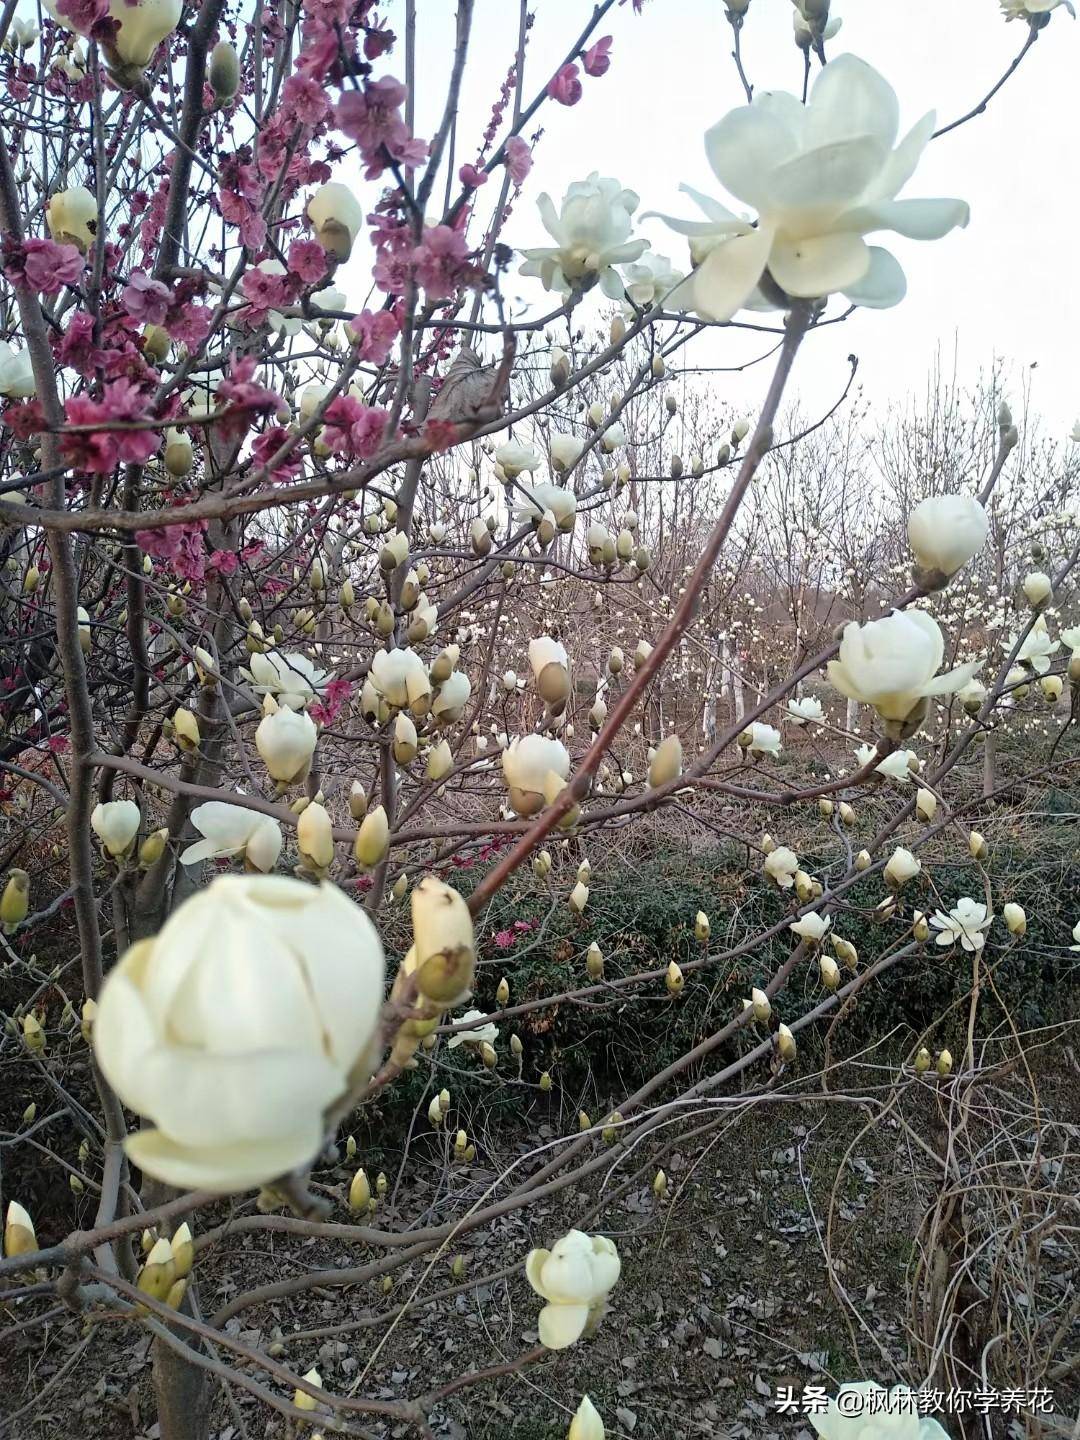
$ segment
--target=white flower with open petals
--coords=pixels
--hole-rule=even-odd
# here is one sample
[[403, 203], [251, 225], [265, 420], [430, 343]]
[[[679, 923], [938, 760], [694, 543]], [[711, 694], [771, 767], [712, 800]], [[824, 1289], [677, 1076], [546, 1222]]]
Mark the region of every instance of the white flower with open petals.
[[[913, 772], [910, 761], [917, 758], [914, 751], [897, 749], [885, 756], [874, 768], [874, 773], [901, 783], [906, 783], [911, 780]], [[876, 747], [865, 743], [856, 750], [856, 759], [860, 769], [865, 768], [873, 759], [876, 753]]]
[[515, 479], [523, 472], [535, 472], [541, 465], [540, 457], [533, 448], [521, 442], [509, 440], [495, 450], [494, 460], [507, 479]]
[[[492, 1021], [477, 1025], [472, 1025], [469, 1029], [456, 1031], [447, 1042], [448, 1049], [453, 1049], [463, 1045], [478, 1047], [482, 1044], [494, 1045], [498, 1035], [498, 1028]], [[472, 1021], [483, 1021], [484, 1012], [472, 1008], [452, 1023], [464, 1025]]]
[[576, 513], [576, 498], [572, 491], [557, 485], [543, 483], [533, 486], [521, 486], [521, 493], [515, 495], [514, 518], [519, 521], [527, 520], [538, 525], [547, 511], [551, 513], [559, 530], [565, 532], [573, 531]]
[[[1051, 640], [1045, 618], [1039, 614], [1016, 654], [1016, 660], [1037, 674], [1042, 675], [1048, 671], [1052, 657], [1060, 648], [1060, 640]], [[1010, 645], [1015, 645], [1017, 637], [1013, 636]]]
[[827, 664], [828, 681], [844, 696], [872, 705], [885, 724], [886, 731], [896, 739], [912, 733], [925, 716], [928, 697], [953, 693], [963, 687], [981, 667], [981, 661], [967, 663], [940, 675], [936, 673], [944, 656], [944, 638], [935, 620], [921, 610], [895, 611], [882, 619], [861, 624], [852, 621], [844, 629], [837, 658]]
[[841, 1385], [837, 1396], [829, 1399], [827, 1408], [810, 1414], [808, 1418], [822, 1440], [947, 1440], [947, 1433], [939, 1422], [920, 1413], [916, 1393], [905, 1386], [899, 1385], [888, 1391], [874, 1381], [855, 1381]]
[[329, 679], [329, 673], [317, 667], [304, 655], [297, 653], [274, 652], [252, 655], [247, 669], [242, 671], [259, 693], [273, 694], [280, 703], [293, 710], [303, 709], [321, 695]]
[[831, 918], [822, 916], [814, 912], [810, 912], [797, 921], [789, 923], [789, 929], [801, 938], [812, 943], [819, 943], [831, 925]]
[[34, 395], [37, 390], [29, 349], [16, 350], [6, 341], [0, 340], [0, 395], [10, 399], [23, 399]]
[[547, 1302], [539, 1314], [538, 1327], [541, 1344], [552, 1350], [566, 1349], [599, 1323], [609, 1293], [619, 1279], [621, 1264], [615, 1244], [605, 1237], [571, 1230], [550, 1249], [532, 1249], [526, 1258], [526, 1276], [533, 1289]]
[[734, 109], [705, 135], [705, 150], [715, 175], [735, 198], [758, 213], [755, 222], [739, 217], [718, 202], [688, 190], [707, 218], [691, 222], [664, 220], [689, 238], [702, 263], [677, 294], [704, 318], [724, 322], [749, 303], [786, 307], [793, 298], [819, 299], [840, 291], [853, 303], [881, 309], [899, 303], [907, 288], [902, 268], [888, 250], [866, 245], [865, 234], [890, 230], [912, 239], [933, 240], [968, 222], [968, 205], [959, 199], [895, 199], [913, 173], [936, 124], [934, 112], [926, 114], [897, 145], [899, 106], [892, 88], [871, 66], [851, 55], [842, 55], [821, 69], [806, 106], [786, 91], [759, 91], [751, 104]]
[[[648, 309], [656, 304], [666, 303], [667, 299], [685, 277], [683, 273], [674, 269], [670, 260], [666, 257], [647, 249], [637, 261], [624, 266], [622, 272], [627, 300], [640, 309]], [[631, 305], [623, 305], [628, 316], [633, 313]]]
[[209, 858], [217, 859], [243, 856], [247, 868], [265, 873], [272, 869], [278, 858], [283, 844], [280, 825], [273, 817], [228, 802], [212, 801], [196, 807], [191, 813], [191, 823], [204, 838], [187, 847], [180, 856], [181, 863], [187, 865], [195, 864]]
[[986, 905], [963, 896], [950, 912], [936, 911], [929, 922], [939, 933], [935, 942], [940, 946], [949, 946], [959, 941], [963, 949], [969, 952], [982, 950], [985, 939], [984, 932], [991, 922]]
[[763, 722], [755, 721], [742, 734], [739, 741], [752, 754], [767, 754], [778, 758], [781, 750], [781, 735], [778, 729]]
[[806, 697], [789, 700], [787, 705], [788, 717], [794, 724], [801, 726], [807, 723], [821, 722], [824, 718], [824, 711], [821, 701], [815, 697]]
[[128, 1157], [142, 1170], [169, 1185], [228, 1193], [252, 1188], [310, 1163], [324, 1140], [324, 1114], [357, 1079], [367, 1079], [370, 1049], [377, 1037], [383, 1001], [384, 959], [378, 935], [365, 913], [331, 884], [312, 886], [290, 878], [224, 876], [180, 906], [156, 937], [135, 943], [104, 980], [94, 1024], [94, 1056], [122, 1101], [157, 1127], [133, 1131], [124, 1142]]
[[558, 213], [548, 193], [541, 194], [537, 201], [543, 223], [555, 245], [521, 250], [526, 260], [519, 273], [540, 278], [545, 288], [569, 295], [573, 290], [584, 291], [599, 280], [601, 291], [611, 299], [621, 299], [624, 293], [624, 284], [614, 266], [638, 260], [647, 247], [647, 240], [630, 240], [631, 218], [640, 201], [635, 192], [622, 188], [617, 180], [601, 177], [595, 171], [585, 180], [570, 184]]

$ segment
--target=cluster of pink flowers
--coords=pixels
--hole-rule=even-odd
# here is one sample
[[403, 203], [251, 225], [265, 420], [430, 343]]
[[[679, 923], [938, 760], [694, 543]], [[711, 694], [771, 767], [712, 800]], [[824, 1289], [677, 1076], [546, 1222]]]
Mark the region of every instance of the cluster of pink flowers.
[[[571, 61], [560, 67], [547, 86], [548, 96], [566, 106], [572, 106], [581, 99], [583, 90], [577, 65]], [[587, 75], [594, 77], [602, 76], [610, 67], [611, 36], [605, 36], [581, 54], [582, 67]]]
[[356, 337], [355, 343], [361, 359], [378, 366], [385, 364], [401, 329], [401, 317], [396, 309], [373, 311], [365, 310], [356, 315], [349, 323]]
[[335, 397], [325, 409], [323, 438], [331, 453], [368, 459], [375, 455], [381, 445], [388, 421], [388, 413], [379, 408], [367, 406], [355, 397], [347, 394]]
[[227, 439], [238, 440], [246, 434], [256, 416], [276, 413], [288, 408], [283, 399], [277, 392], [254, 382], [255, 359], [251, 356], [233, 359], [229, 373], [218, 385], [216, 393], [218, 401], [227, 403], [229, 413], [217, 422], [221, 432]]
[[[252, 453], [257, 466], [269, 466], [271, 460], [290, 437], [290, 431], [285, 426], [273, 425], [259, 433], [252, 442]], [[289, 482], [302, 472], [303, 465], [302, 458], [298, 450], [294, 448], [286, 457], [275, 464], [269, 469], [269, 477], [272, 483], [280, 484]]]
[[537, 922], [533, 920], [524, 921], [520, 920], [514, 922], [512, 928], [495, 932], [492, 938], [496, 947], [501, 950], [512, 948], [516, 941], [536, 927]]
[[59, 294], [64, 287], [77, 284], [82, 277], [85, 260], [76, 246], [41, 238], [31, 238], [21, 243], [5, 241], [3, 251], [3, 274], [12, 285], [22, 285], [48, 296]]
[[365, 81], [362, 89], [345, 91], [335, 107], [336, 125], [358, 144], [365, 167], [365, 179], [378, 179], [391, 161], [404, 169], [414, 169], [428, 155], [427, 143], [411, 136], [399, 109], [407, 94], [405, 86], [389, 75], [373, 81]]
[[119, 462], [145, 464], [160, 446], [160, 436], [155, 428], [130, 429], [98, 428], [148, 421], [147, 396], [129, 380], [119, 379], [105, 386], [101, 401], [95, 401], [85, 396], [71, 396], [65, 403], [65, 418], [68, 426], [93, 427], [85, 430], [65, 431], [60, 444], [64, 458], [73, 468], [89, 473], [110, 473]]
[[311, 704], [308, 708], [308, 713], [315, 722], [323, 726], [331, 724], [338, 718], [351, 695], [353, 687], [349, 681], [342, 679], [336, 679], [328, 681], [323, 689], [321, 701]]
[[411, 280], [423, 287], [428, 301], [450, 298], [465, 286], [477, 283], [483, 273], [471, 262], [465, 232], [469, 211], [461, 210], [455, 220], [455, 224], [430, 226], [425, 231], [419, 244], [415, 244], [411, 226], [405, 221], [378, 214], [369, 217], [377, 256], [373, 271], [375, 282], [387, 294], [402, 295]]
[[206, 569], [207, 559], [204, 537], [207, 527], [206, 520], [176, 523], [156, 529], [140, 530], [136, 532], [136, 542], [144, 553], [166, 564], [177, 579], [199, 583], [203, 581]]

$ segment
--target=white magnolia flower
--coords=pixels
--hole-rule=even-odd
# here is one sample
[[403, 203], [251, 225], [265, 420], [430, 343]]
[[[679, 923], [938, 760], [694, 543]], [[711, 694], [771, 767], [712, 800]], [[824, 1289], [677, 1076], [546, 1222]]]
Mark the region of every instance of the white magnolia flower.
[[357, 198], [353, 188], [340, 182], [328, 182], [319, 187], [307, 203], [306, 210], [320, 244], [339, 261], [348, 260], [356, 235], [364, 225], [365, 209]]
[[831, 925], [831, 918], [812, 912], [802, 917], [799, 921], [789, 923], [789, 929], [802, 938], [811, 942], [819, 943]]
[[539, 484], [532, 486], [523, 486], [520, 493], [515, 495], [514, 518], [519, 521], [529, 520], [538, 525], [547, 511], [551, 513], [559, 530], [567, 533], [574, 528], [577, 501], [574, 493], [561, 486], [550, 484]]
[[92, 811], [90, 823], [92, 828], [109, 854], [114, 857], [122, 855], [129, 848], [139, 829], [141, 817], [138, 805], [131, 800], [99, 802]]
[[569, 683], [568, 656], [564, 645], [545, 634], [530, 640], [528, 648], [528, 658], [539, 693], [549, 705], [565, 701], [569, 694]]
[[764, 870], [781, 889], [791, 889], [795, 875], [799, 868], [798, 856], [789, 848], [784, 846], [777, 846], [765, 857]]
[[[447, 1043], [449, 1050], [464, 1045], [479, 1047], [482, 1044], [494, 1045], [498, 1035], [498, 1028], [492, 1021], [482, 1024], [474, 1025], [467, 1030], [460, 1030], [451, 1035]], [[484, 1012], [473, 1009], [464, 1013], [460, 1018], [453, 1021], [454, 1024], [466, 1024], [471, 1021], [483, 1020]]]
[[[898, 749], [883, 758], [875, 767], [875, 773], [899, 783], [906, 783], [911, 779], [913, 772], [911, 761], [915, 760], [917, 769], [917, 757], [914, 751]], [[876, 752], [876, 746], [865, 744], [857, 748], [855, 753], [857, 762], [860, 769], [869, 764]]]
[[806, 697], [799, 699], [789, 700], [787, 706], [789, 718], [793, 723], [799, 726], [809, 723], [822, 721], [824, 717], [824, 711], [820, 700], [814, 697]]
[[761, 305], [763, 284], [777, 305], [787, 305], [787, 297], [821, 298], [839, 291], [854, 303], [883, 309], [902, 300], [907, 285], [902, 269], [888, 250], [866, 245], [863, 235], [886, 229], [914, 239], [935, 239], [968, 222], [968, 205], [956, 199], [896, 200], [897, 194], [909, 180], [935, 127], [934, 111], [924, 116], [897, 145], [899, 106], [892, 88], [873, 68], [852, 55], [842, 55], [821, 69], [806, 106], [788, 92], [759, 92], [750, 105], [734, 109], [705, 135], [705, 148], [712, 170], [733, 196], [759, 213], [756, 225], [692, 190], [687, 191], [709, 218], [695, 222], [664, 220], [690, 240], [702, 262], [686, 283], [684, 301], [706, 319], [726, 321], [747, 304]]
[[[1050, 657], [1060, 649], [1060, 640], [1051, 641], [1045, 618], [1041, 613], [1036, 619], [1017, 652], [1016, 658], [1021, 664], [1025, 664], [1038, 675], [1046, 674], [1050, 666]], [[1009, 645], [1015, 645], [1017, 637], [1013, 636]]]
[[1080, 650], [1080, 625], [1067, 629], [1063, 629], [1060, 633], [1060, 640], [1071, 652], [1075, 653]]
[[552, 771], [561, 781], [566, 781], [570, 773], [570, 755], [561, 741], [537, 734], [531, 734], [515, 738], [502, 753], [502, 767], [511, 805], [517, 814], [524, 817], [537, 813], [544, 805], [545, 780]]
[[906, 847], [896, 847], [884, 869], [885, 878], [898, 888], [919, 874], [922, 868], [921, 862]]
[[1080, 920], [1072, 929], [1072, 937], [1077, 943], [1069, 947], [1070, 951], [1076, 951], [1080, 952]]
[[312, 1161], [323, 1142], [324, 1111], [343, 1095], [354, 1078], [367, 1076], [370, 1047], [376, 1038], [383, 999], [384, 959], [379, 937], [366, 915], [331, 884], [315, 887], [289, 878], [224, 876], [180, 906], [156, 937], [135, 943], [105, 979], [94, 1024], [94, 1054], [121, 1101], [156, 1125], [130, 1134], [124, 1146], [134, 1165], [169, 1185], [228, 1193], [262, 1184]]
[[584, 181], [574, 182], [569, 186], [558, 214], [548, 193], [541, 194], [537, 201], [543, 223], [556, 245], [522, 250], [526, 260], [519, 273], [540, 278], [545, 288], [569, 295], [573, 290], [584, 291], [598, 280], [603, 293], [614, 300], [623, 297], [624, 285], [614, 266], [638, 260], [647, 247], [646, 240], [630, 240], [631, 218], [640, 201], [635, 192], [621, 188], [618, 181], [593, 173]]
[[742, 734], [749, 737], [746, 747], [752, 754], [768, 754], [778, 758], [781, 750], [781, 735], [779, 730], [772, 726], [762, 722], [756, 721]]
[[431, 693], [431, 683], [427, 668], [419, 655], [409, 647], [376, 651], [372, 659], [369, 677], [376, 691], [384, 697], [388, 704], [402, 708], [413, 706]]
[[196, 807], [191, 813], [191, 823], [204, 838], [186, 848], [179, 858], [182, 864], [190, 865], [209, 858], [227, 858], [243, 855], [247, 868], [266, 873], [273, 868], [280, 854], [283, 841], [279, 823], [271, 817], [229, 802], [211, 801]]
[[1077, 420], [1071, 429], [1069, 438], [1072, 443], [1080, 443], [1080, 420]]
[[0, 340], [0, 394], [10, 399], [22, 399], [35, 395], [37, 387], [33, 372], [30, 354], [28, 349], [16, 351], [8, 342]]
[[826, 1410], [809, 1414], [809, 1419], [822, 1440], [947, 1440], [947, 1433], [938, 1421], [920, 1414], [915, 1393], [905, 1386], [896, 1386], [889, 1392], [872, 1380], [843, 1383], [836, 1397], [831, 1397]]
[[615, 1244], [604, 1236], [589, 1236], [578, 1230], [571, 1230], [550, 1249], [532, 1249], [526, 1258], [526, 1276], [533, 1289], [547, 1302], [537, 1318], [541, 1343], [551, 1351], [566, 1348], [578, 1340], [589, 1327], [595, 1328], [603, 1314], [608, 1294], [619, 1279], [621, 1264]]
[[441, 723], [448, 724], [460, 719], [471, 695], [471, 682], [466, 672], [454, 670], [440, 686], [432, 705], [432, 712]]
[[969, 897], [962, 897], [948, 914], [938, 909], [931, 918], [930, 923], [939, 932], [936, 943], [940, 946], [949, 946], [959, 940], [964, 950], [971, 952], [982, 950], [985, 939], [983, 932], [991, 922], [986, 905], [975, 901]]
[[[124, 64], [142, 68], [146, 66], [160, 42], [176, 28], [181, 16], [182, 0], [140, 0], [135, 6], [127, 0], [109, 0], [108, 18], [117, 22], [117, 30], [106, 46], [106, 53], [113, 52]], [[56, 0], [43, 0], [44, 7], [57, 24], [66, 28], [74, 28], [68, 18], [59, 11]]]
[[842, 18], [830, 16], [823, 27], [817, 31], [800, 9], [796, 8], [793, 14], [793, 26], [796, 43], [802, 48], [808, 48], [813, 42], [816, 36], [823, 42], [834, 38], [842, 26]]
[[944, 641], [937, 623], [922, 610], [894, 611], [887, 617], [861, 625], [853, 621], [845, 627], [837, 659], [827, 663], [828, 681], [844, 696], [870, 704], [890, 728], [904, 734], [906, 722], [918, 723], [925, 713], [927, 697], [959, 691], [981, 667], [982, 661], [970, 662], [937, 676], [936, 672], [944, 656]]
[[305, 712], [282, 707], [264, 716], [255, 731], [256, 748], [272, 779], [283, 785], [296, 783], [308, 773], [317, 742], [317, 731], [313, 722]]
[[304, 654], [271, 652], [266, 654], [257, 653], [251, 656], [248, 668], [241, 671], [251, 682], [258, 693], [274, 695], [281, 704], [293, 710], [301, 710], [321, 695], [330, 677], [328, 672], [317, 667]]
[[515, 479], [524, 472], [534, 473], [541, 465], [540, 457], [534, 449], [523, 443], [511, 440], [506, 442], [495, 451], [494, 460], [508, 479]]
[[1052, 11], [1062, 5], [1074, 19], [1075, 11], [1071, 0], [1000, 0], [1001, 6], [1006, 22], [1021, 18], [1036, 23], [1046, 24]]
[[314, 310], [340, 312], [346, 309], [347, 303], [347, 297], [344, 292], [332, 286], [326, 286], [315, 292], [310, 297], [310, 303]]
[[[639, 309], [646, 309], [665, 302], [685, 277], [683, 273], [675, 270], [669, 259], [647, 249], [636, 262], [623, 266], [622, 274], [625, 285], [626, 299]], [[633, 313], [631, 306], [626, 304], [623, 311], [629, 315]]]
[[571, 434], [557, 433], [551, 436], [549, 443], [549, 453], [552, 469], [559, 473], [565, 473], [576, 464], [584, 447], [584, 441]]
[[908, 519], [908, 538], [911, 549], [919, 566], [926, 572], [938, 572], [947, 578], [955, 574], [983, 548], [989, 531], [989, 523], [985, 510], [974, 497], [966, 495], [944, 495], [927, 498], [914, 508]]
[[967, 710], [977, 712], [987, 695], [987, 689], [978, 679], [972, 679], [956, 692], [958, 700]]

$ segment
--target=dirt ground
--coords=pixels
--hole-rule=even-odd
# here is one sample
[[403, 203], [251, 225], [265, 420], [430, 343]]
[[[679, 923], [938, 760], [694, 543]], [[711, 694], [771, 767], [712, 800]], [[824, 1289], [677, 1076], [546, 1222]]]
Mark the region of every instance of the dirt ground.
[[[596, 1338], [450, 1400], [430, 1417], [439, 1440], [562, 1440], [581, 1394], [590, 1393], [612, 1437], [651, 1440], [677, 1436], [796, 1437], [811, 1433], [806, 1415], [778, 1413], [776, 1391], [870, 1376], [886, 1383], [915, 1377], [905, 1283], [917, 1253], [916, 1236], [926, 1197], [925, 1176], [895, 1122], [866, 1127], [866, 1115], [852, 1104], [779, 1101], [747, 1112], [729, 1102], [730, 1119], [706, 1140], [665, 1157], [669, 1197], [661, 1206], [653, 1196], [650, 1169], [590, 1225], [616, 1240], [624, 1266]], [[395, 1400], [429, 1390], [472, 1369], [507, 1362], [535, 1345], [539, 1302], [519, 1272], [411, 1311], [392, 1328], [380, 1323], [328, 1333], [454, 1283], [450, 1252], [400, 1275], [387, 1296], [377, 1284], [305, 1293], [301, 1298], [246, 1312], [227, 1328], [244, 1343], [269, 1347], [298, 1374], [316, 1365], [327, 1388]], [[0, 1431], [22, 1440], [158, 1440], [149, 1381], [149, 1338], [138, 1324], [99, 1312], [84, 1318], [59, 1312], [45, 1328], [9, 1332], [38, 1300], [0, 1304], [0, 1417]], [[234, 1293], [292, 1271], [363, 1263], [358, 1248], [249, 1232], [228, 1237], [197, 1264], [200, 1309], [207, 1315]], [[578, 1190], [465, 1237], [460, 1249], [468, 1280], [521, 1261], [532, 1244], [549, 1244], [595, 1206], [599, 1192]], [[497, 1174], [489, 1157], [442, 1172], [416, 1164], [399, 1193], [400, 1221], [426, 1214], [447, 1186], [456, 1200], [481, 1197]], [[289, 1436], [289, 1422], [269, 1414], [240, 1389], [218, 1390], [214, 1403], [213, 1440]], [[1080, 1089], [1074, 1073], [1049, 1082], [1046, 1109], [1073, 1130], [1080, 1119]], [[1058, 1416], [1068, 1429], [1080, 1403], [1075, 1377], [1055, 1397]], [[613, 1192], [644, 1157], [612, 1152], [616, 1165], [604, 1184]], [[1052, 1275], [1070, 1256], [1042, 1256], [1046, 1283], [1071, 1286], [1073, 1274]], [[329, 1192], [343, 1193], [352, 1166], [342, 1165], [319, 1175]], [[520, 1148], [548, 1138], [543, 1123], [517, 1136]], [[1062, 1354], [1078, 1352], [1076, 1323], [1062, 1341]], [[1020, 1435], [1025, 1430], [995, 1422], [994, 1433]], [[36, 1394], [37, 1404], [8, 1423]], [[372, 1432], [404, 1436], [405, 1427]]]

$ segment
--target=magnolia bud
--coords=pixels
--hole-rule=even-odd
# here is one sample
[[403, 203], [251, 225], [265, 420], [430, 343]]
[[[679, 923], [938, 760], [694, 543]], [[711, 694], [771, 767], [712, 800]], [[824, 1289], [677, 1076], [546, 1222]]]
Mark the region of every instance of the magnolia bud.
[[983, 835], [979, 832], [971, 831], [968, 840], [969, 851], [973, 859], [981, 861], [988, 856], [988, 846]]
[[1020, 905], [1014, 902], [1007, 902], [1003, 908], [1003, 915], [1009, 932], [1018, 937], [1023, 936], [1026, 932], [1027, 926], [1026, 913]]
[[653, 1192], [657, 1199], [662, 1201], [666, 1198], [668, 1189], [668, 1182], [665, 1172], [660, 1168], [656, 1174], [652, 1186]]
[[365, 816], [359, 827], [354, 844], [354, 856], [358, 865], [366, 869], [373, 868], [385, 858], [389, 848], [389, 825], [384, 807], [380, 805]]
[[841, 820], [844, 825], [849, 827], [854, 825], [856, 818], [855, 811], [849, 803], [845, 802], [840, 802], [838, 809]]
[[546, 1093], [550, 1091], [552, 1087], [552, 1080], [549, 1072], [545, 1071], [540, 1075], [538, 1083], [540, 1090]]
[[584, 1109], [578, 1111], [578, 1126], [580, 1132], [584, 1132], [590, 1129], [592, 1125], [592, 1119]]
[[927, 920], [922, 911], [915, 911], [913, 915], [912, 933], [914, 938], [920, 943], [925, 943], [930, 934], [930, 928]]
[[352, 781], [348, 802], [351, 816], [355, 821], [360, 821], [365, 815], [367, 808], [367, 799], [365, 789], [359, 781]]
[[0, 903], [0, 920], [6, 933], [12, 933], [19, 924], [26, 918], [29, 907], [30, 879], [27, 871], [14, 867], [10, 872]]
[[[319, 1403], [315, 1397], [298, 1388], [294, 1390], [293, 1403], [295, 1408], [307, 1412], [315, 1411]], [[313, 1368], [304, 1374], [303, 1380], [314, 1388], [322, 1388], [322, 1380], [318, 1370]]]
[[562, 389], [568, 382], [571, 372], [569, 357], [563, 349], [557, 347], [552, 353], [549, 373], [552, 385], [556, 389]]
[[791, 1031], [787, 1025], [780, 1023], [777, 1030], [777, 1045], [781, 1059], [787, 1062], [793, 1061], [796, 1054], [796, 1041]]
[[829, 818], [833, 813], [834, 806], [832, 801], [822, 796], [818, 801], [818, 806], [819, 812], [823, 818]]
[[920, 787], [917, 792], [916, 801], [916, 810], [919, 817], [928, 824], [933, 821], [937, 807], [937, 798], [931, 791]]
[[175, 1265], [169, 1240], [162, 1237], [155, 1242], [137, 1279], [137, 1288], [159, 1302], [165, 1300], [176, 1278]]
[[1039, 609], [1052, 597], [1052, 583], [1049, 576], [1045, 572], [1037, 571], [1028, 574], [1021, 583], [1024, 594], [1032, 608]]
[[604, 973], [604, 960], [601, 948], [593, 941], [589, 946], [586, 953], [586, 966], [589, 977], [595, 981], [602, 978]]
[[17, 1202], [13, 1200], [9, 1202], [4, 1226], [3, 1251], [4, 1256], [9, 1258], [36, 1252], [38, 1245], [35, 1229], [31, 1216], [25, 1208]]
[[859, 851], [855, 858], [855, 868], [860, 871], [864, 871], [869, 868], [872, 862], [871, 855], [867, 850], [864, 849]]
[[696, 913], [695, 922], [695, 937], [699, 942], [705, 943], [709, 940], [711, 931], [710, 919], [706, 913], [700, 910]]
[[669, 964], [665, 977], [665, 984], [667, 989], [672, 996], [677, 996], [682, 993], [684, 986], [684, 975], [678, 964], [673, 959]]
[[662, 379], [666, 371], [666, 367], [664, 358], [658, 354], [653, 357], [651, 364], [651, 370], [652, 376], [656, 379]]
[[227, 41], [220, 41], [214, 48], [211, 55], [208, 71], [208, 78], [215, 97], [220, 105], [225, 105], [238, 93], [240, 82], [240, 72], [237, 54], [233, 46]]
[[372, 1196], [370, 1184], [362, 1166], [356, 1172], [350, 1185], [348, 1196], [348, 1205], [351, 1210], [358, 1213], [368, 1213]]
[[505, 976], [500, 979], [496, 992], [496, 1001], [499, 1007], [503, 1008], [508, 1004], [510, 996], [509, 983]]
[[831, 938], [831, 943], [837, 955], [852, 973], [857, 969], [858, 955], [856, 947], [850, 942], [838, 936], [834, 933]]
[[935, 1068], [938, 1075], [944, 1078], [950, 1074], [953, 1068], [953, 1057], [948, 1049], [942, 1049], [939, 1054], [935, 1063]]
[[914, 1069], [917, 1074], [925, 1074], [929, 1069], [932, 1062], [930, 1053], [925, 1047], [921, 1047], [916, 1054], [914, 1062]]

